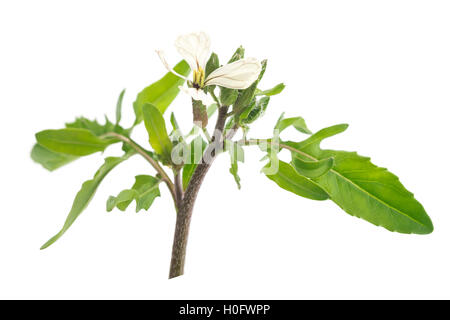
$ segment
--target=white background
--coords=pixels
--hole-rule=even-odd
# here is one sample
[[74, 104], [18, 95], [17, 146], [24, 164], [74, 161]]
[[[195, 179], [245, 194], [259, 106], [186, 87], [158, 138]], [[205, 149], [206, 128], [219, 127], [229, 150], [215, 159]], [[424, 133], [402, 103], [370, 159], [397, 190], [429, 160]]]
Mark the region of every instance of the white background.
[[[450, 298], [450, 260], [448, 247], [450, 242], [448, 129], [450, 100], [450, 3], [445, 1], [226, 1], [2, 1], [0, 5], [1, 196], [0, 231], [0, 298], [237, 298]], [[239, 167], [243, 188], [239, 192], [230, 173], [228, 156], [218, 159], [206, 179], [196, 204], [189, 242], [185, 277], [167, 280], [175, 217], [169, 194], [165, 188], [148, 213], [135, 213], [133, 204], [126, 213], [104, 211], [107, 197], [131, 186], [135, 175], [153, 172], [143, 160], [136, 157], [112, 172], [105, 180], [91, 204], [64, 236], [50, 248], [40, 252], [39, 247], [61, 227], [81, 182], [91, 178], [103, 161], [100, 154], [84, 158], [51, 173], [31, 161], [29, 155], [36, 131], [60, 127], [80, 115], [101, 120], [106, 112], [113, 119], [117, 95], [127, 87], [124, 103], [124, 124], [129, 125], [133, 122], [132, 102], [139, 91], [165, 73], [153, 50], [164, 48], [172, 63], [180, 59], [172, 45], [177, 34], [203, 30], [210, 34], [214, 49], [225, 62], [238, 45], [244, 45], [248, 55], [270, 60], [261, 88], [268, 88], [280, 82], [287, 86], [283, 94], [273, 98], [266, 115], [252, 130], [251, 137], [267, 137], [281, 112], [285, 110], [287, 116], [303, 115], [312, 130], [343, 122], [351, 124], [347, 132], [326, 141], [324, 147], [352, 150], [372, 157], [374, 163], [390, 168], [424, 205], [435, 225], [434, 233], [424, 236], [396, 234], [349, 216], [330, 201], [316, 202], [298, 197], [279, 188], [261, 174], [260, 152], [255, 148], [248, 149], [245, 164]], [[180, 95], [168, 111], [176, 111], [184, 129], [191, 128], [190, 99]], [[145, 131], [141, 127], [133, 137], [147, 146]], [[285, 137], [301, 139], [299, 132], [287, 131]], [[106, 151], [107, 155], [119, 155], [119, 146]]]

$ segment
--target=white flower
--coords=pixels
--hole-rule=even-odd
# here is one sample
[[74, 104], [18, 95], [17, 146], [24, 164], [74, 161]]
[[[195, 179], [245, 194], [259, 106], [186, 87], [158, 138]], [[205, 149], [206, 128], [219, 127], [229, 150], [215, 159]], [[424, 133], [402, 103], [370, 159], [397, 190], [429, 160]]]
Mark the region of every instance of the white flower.
[[[205, 33], [201, 32], [179, 36], [175, 42], [175, 46], [182, 57], [186, 60], [193, 72], [192, 88], [179, 87], [185, 92], [191, 96], [195, 100], [200, 100], [206, 105], [211, 104], [212, 99], [202, 89], [209, 85], [216, 85], [233, 89], [246, 89], [257, 79], [261, 71], [261, 64], [256, 58], [248, 58], [239, 60], [218, 68], [212, 72], [205, 78], [205, 72], [206, 64], [210, 55], [210, 38]], [[168, 64], [162, 51], [157, 51], [162, 62], [167, 69], [179, 77], [188, 80], [187, 78], [175, 72]]]
[[212, 98], [212, 97], [206, 94], [203, 90], [195, 88], [190, 88], [182, 86], [178, 87], [185, 93], [189, 95], [193, 99], [202, 101], [203, 105], [208, 106], [214, 103], [215, 102]]
[[209, 74], [205, 81], [205, 85], [218, 85], [224, 87], [235, 89], [245, 89], [249, 87], [258, 77], [261, 71], [261, 63], [255, 58], [246, 58], [231, 63], [219, 68], [215, 70]]
[[198, 33], [194, 33], [183, 35], [178, 37], [175, 42], [175, 46], [182, 57], [186, 60], [194, 74], [194, 83], [198, 83], [200, 85], [204, 80], [204, 74], [207, 62], [209, 58], [210, 52], [210, 48], [211, 42], [209, 36], [202, 32]]

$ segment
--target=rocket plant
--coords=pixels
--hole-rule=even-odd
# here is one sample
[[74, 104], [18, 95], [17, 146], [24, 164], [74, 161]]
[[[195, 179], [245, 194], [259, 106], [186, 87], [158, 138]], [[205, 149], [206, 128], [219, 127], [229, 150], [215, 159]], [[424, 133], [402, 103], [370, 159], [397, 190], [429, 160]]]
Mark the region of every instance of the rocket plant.
[[[295, 195], [318, 201], [331, 200], [349, 214], [391, 231], [410, 234], [427, 234], [433, 232], [433, 225], [423, 207], [392, 173], [371, 163], [370, 159], [354, 152], [322, 149], [320, 145], [323, 140], [347, 130], [348, 124], [338, 124], [312, 133], [301, 116], [286, 118], [281, 114], [268, 138], [249, 138], [250, 125], [263, 116], [273, 96], [281, 93], [285, 86], [281, 83], [270, 89], [262, 90], [260, 86], [268, 61], [244, 57], [244, 49], [240, 46], [226, 63], [221, 66], [218, 56], [210, 51], [211, 39], [203, 32], [183, 35], [176, 39], [175, 46], [183, 59], [171, 69], [162, 51], [156, 51], [168, 72], [160, 79], [139, 92], [133, 104], [135, 120], [131, 127], [126, 128], [121, 125], [122, 105], [125, 90], [119, 95], [114, 123], [107, 118], [104, 124], [82, 117], [66, 124], [63, 129], [39, 131], [36, 135], [36, 142], [31, 153], [32, 159], [48, 170], [52, 171], [81, 157], [104, 151], [110, 145], [121, 143], [123, 154], [113, 157], [106, 157], [93, 178], [83, 183], [74, 200], [68, 215], [60, 231], [46, 242], [40, 249], [48, 248], [66, 232], [87, 206], [104, 178], [117, 166], [135, 155], [143, 157], [152, 168], [153, 174], [146, 173], [135, 177], [135, 183], [107, 199], [106, 208], [108, 212], [116, 208], [124, 212], [132, 202], [136, 202], [136, 212], [149, 210], [152, 204], [160, 194], [160, 189], [164, 184], [168, 189], [175, 206], [176, 220], [169, 278], [183, 275], [189, 230], [194, 204], [205, 176], [216, 158], [223, 153], [230, 155], [230, 171], [240, 189], [238, 170], [239, 162], [244, 162], [244, 149], [250, 146], [257, 146], [263, 154], [262, 173], [279, 187]], [[181, 131], [174, 113], [170, 114], [170, 127], [166, 124], [165, 112], [180, 91], [190, 96], [193, 118], [193, 128], [188, 134]], [[132, 137], [133, 129], [143, 123], [148, 133], [149, 145], [141, 146]], [[279, 135], [288, 127], [293, 127], [300, 133], [297, 141], [285, 141]], [[277, 155], [283, 148], [290, 153], [290, 162], [281, 161]], [[213, 130], [208, 127], [208, 122], [215, 122]], [[187, 78], [192, 71], [192, 78]]]

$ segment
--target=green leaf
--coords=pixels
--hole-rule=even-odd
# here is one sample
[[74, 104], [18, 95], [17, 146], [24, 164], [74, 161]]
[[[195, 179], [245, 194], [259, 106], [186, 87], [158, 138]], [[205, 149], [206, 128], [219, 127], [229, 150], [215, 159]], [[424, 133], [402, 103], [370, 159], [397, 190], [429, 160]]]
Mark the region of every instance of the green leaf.
[[220, 100], [221, 104], [225, 106], [229, 106], [235, 103], [236, 99], [238, 98], [239, 92], [238, 90], [234, 89], [227, 88], [223, 87], [219, 87], [220, 89]]
[[338, 134], [344, 132], [348, 128], [348, 124], [340, 124], [325, 128], [317, 132], [305, 140], [301, 142], [292, 144], [298, 149], [308, 149], [312, 148], [316, 152], [320, 152], [320, 142], [326, 138], [331, 137]]
[[287, 144], [301, 152], [297, 156], [305, 160], [320, 160], [332, 157], [335, 159], [333, 168], [323, 175], [313, 179], [329, 193], [331, 199], [350, 215], [362, 218], [376, 225], [381, 226], [391, 231], [406, 233], [427, 234], [433, 232], [433, 224], [422, 206], [414, 197], [400, 182], [398, 177], [388, 171], [384, 168], [378, 167], [370, 162], [370, 158], [361, 156], [354, 152], [330, 150], [321, 150], [320, 145], [322, 140], [345, 130], [348, 126], [344, 124], [334, 126], [321, 130], [304, 141], [297, 143], [288, 142]]
[[119, 210], [124, 211], [125, 211], [130, 203], [138, 196], [137, 191], [132, 189], [128, 189], [120, 192], [117, 197], [111, 196], [108, 198], [107, 203], [107, 212], [108, 212], [112, 211], [116, 206]]
[[126, 89], [122, 89], [124, 90], [120, 93], [117, 103], [116, 108], [116, 125], [118, 125], [120, 123], [122, 115], [122, 105], [123, 99]]
[[177, 120], [176, 119], [175, 115], [172, 111], [170, 118], [170, 121], [172, 125], [173, 131], [179, 131], [181, 130]]
[[183, 142], [184, 144], [185, 140], [185, 137], [182, 132], [177, 121], [174, 113], [172, 112], [170, 117], [170, 121], [172, 126], [172, 130], [169, 136], [170, 136], [172, 142], [174, 146], [179, 143]]
[[245, 53], [245, 49], [241, 46], [240, 47], [236, 49], [236, 50], [228, 62], [228, 64], [244, 58]]
[[192, 140], [190, 144], [190, 161], [184, 165], [182, 174], [182, 178], [183, 188], [186, 189], [193, 174], [198, 164], [201, 162], [203, 154], [208, 144], [203, 140], [201, 136], [198, 136]]
[[137, 191], [139, 195], [136, 201], [136, 212], [138, 212], [142, 209], [144, 210], [148, 210], [152, 204], [156, 197], [160, 196], [159, 184], [162, 180], [151, 176], [145, 175], [136, 176], [136, 181], [132, 188]]
[[97, 120], [90, 120], [86, 118], [82, 117], [78, 117], [75, 121], [70, 123], [66, 123], [66, 128], [85, 129], [91, 131], [91, 133], [95, 135], [96, 136], [100, 136], [108, 132], [114, 132], [115, 125], [112, 123], [107, 119], [104, 125], [100, 124]]
[[[215, 70], [220, 67], [218, 55], [216, 53], [212, 53], [208, 61], [207, 62], [205, 69], [205, 77], [206, 79], [209, 75], [211, 73]], [[213, 85], [212, 87], [214, 87]]]
[[307, 134], [311, 134], [312, 132], [308, 129], [304, 119], [301, 117], [283, 118], [283, 114], [282, 114], [276, 124], [274, 130], [279, 130], [279, 134], [280, 133], [290, 126], [294, 126], [294, 128], [303, 133]]
[[293, 167], [287, 163], [280, 160], [278, 160], [278, 171], [274, 174], [268, 174], [266, 169], [273, 165], [273, 161], [271, 161], [264, 167], [263, 171], [269, 179], [273, 181], [280, 187], [297, 195], [314, 200], [325, 200], [329, 198], [328, 194], [316, 183], [301, 175], [299, 175]]
[[261, 61], [261, 71], [258, 77], [257, 82], [259, 83], [262, 79], [265, 73], [267, 66], [267, 59], [265, 59]]
[[31, 159], [40, 164], [45, 168], [50, 171], [52, 171], [56, 169], [77, 159], [79, 157], [61, 153], [53, 152], [42, 146], [38, 144], [35, 144], [31, 152]]
[[273, 88], [262, 91], [258, 91], [256, 94], [256, 95], [260, 95], [271, 96], [276, 95], [280, 93], [284, 90], [285, 86], [282, 82], [274, 87]]
[[233, 111], [236, 115], [238, 117], [243, 110], [251, 103], [254, 97], [255, 93], [258, 83], [258, 81], [256, 81], [246, 89], [242, 90], [233, 105]]
[[250, 105], [241, 115], [240, 118], [240, 122], [241, 124], [245, 124], [247, 125], [252, 123], [263, 115], [267, 107], [270, 100], [270, 97], [263, 97], [258, 100], [255, 99], [255, 104]]
[[[136, 117], [136, 124], [140, 123], [143, 119], [142, 108], [146, 103], [150, 103], [156, 106], [162, 115], [174, 99], [175, 99], [179, 92], [179, 86], [184, 84], [185, 80], [176, 76], [169, 71], [164, 77], [142, 90], [137, 96], [136, 100], [133, 105]], [[183, 60], [174, 67], [174, 71], [179, 74], [187, 77], [191, 71], [189, 65]]]
[[227, 121], [225, 125], [225, 131], [227, 131], [231, 129], [235, 124], [235, 119], [234, 117], [230, 117]]
[[82, 117], [78, 117], [75, 121], [70, 123], [66, 123], [66, 128], [72, 128], [85, 129], [90, 131], [96, 136], [100, 137], [105, 134], [110, 132], [114, 132], [128, 137], [130, 134], [132, 129], [125, 129], [118, 124], [114, 124], [105, 116], [105, 124], [101, 124], [96, 120], [90, 120], [86, 118]]
[[250, 104], [240, 113], [239, 117], [239, 121], [241, 122], [247, 118], [252, 110], [255, 109], [256, 105], [256, 98], [253, 98]]
[[152, 204], [156, 197], [160, 196], [159, 184], [162, 180], [151, 176], [145, 175], [139, 175], [135, 177], [135, 183], [131, 189], [124, 190], [116, 197], [110, 196], [107, 202], [107, 211], [110, 212], [116, 207], [121, 211], [125, 211], [131, 202], [134, 200], [136, 201], [136, 213], [143, 209], [148, 210]]
[[61, 230], [41, 247], [41, 250], [46, 248], [52, 244], [60, 238], [69, 228], [88, 205], [90, 201], [93, 197], [99, 185], [103, 180], [108, 173], [119, 164], [124, 161], [128, 159], [132, 154], [127, 154], [121, 157], [110, 157], [106, 158], [104, 163], [95, 174], [94, 178], [83, 183], [81, 188], [77, 194], [75, 198], [71, 209]]
[[[106, 139], [108, 140], [101, 139], [101, 136], [109, 132], [115, 132], [127, 136], [129, 135], [130, 131], [124, 129], [118, 125], [114, 125], [106, 118], [105, 124], [101, 124], [94, 120], [90, 120], [83, 117], [79, 117], [74, 121], [70, 123], [66, 123], [66, 128], [73, 129], [82, 129], [90, 131], [92, 135], [99, 137], [101, 141], [98, 149], [94, 148], [94, 150], [103, 151], [103, 144], [108, 145], [112, 143], [118, 142], [118, 140], [112, 139]], [[81, 155], [73, 155], [73, 149], [71, 153], [61, 153], [64, 151], [55, 152], [55, 150], [50, 150], [51, 146], [49, 145], [45, 147], [37, 143], [33, 148], [31, 155], [33, 160], [43, 165], [47, 169], [51, 171], [75, 160]], [[67, 148], [74, 149], [67, 145], [67, 141], [59, 141], [65, 146], [61, 146], [60, 143], [55, 144], [55, 141], [46, 141], [61, 150], [66, 150]], [[49, 131], [40, 138], [46, 140], [60, 137], [61, 133], [57, 133], [49, 135]], [[90, 154], [92, 150], [90, 149], [86, 151], [85, 141], [83, 141], [83, 155]], [[94, 138], [96, 144], [99, 140]], [[80, 143], [78, 142], [74, 141], [72, 143]]]
[[218, 109], [218, 105], [215, 103], [208, 106], [207, 111], [208, 118], [212, 116], [217, 110]]
[[226, 139], [225, 144], [225, 149], [229, 152], [231, 164], [231, 167], [229, 171], [233, 176], [237, 185], [238, 189], [242, 188], [241, 187], [239, 174], [238, 176], [238, 161], [240, 162], [244, 162], [244, 151], [241, 145], [232, 141]]
[[239, 95], [233, 106], [233, 111], [235, 114], [237, 119], [238, 119], [240, 115], [252, 102], [255, 96], [255, 95], [259, 81], [261, 80], [265, 72], [267, 64], [267, 60], [263, 60], [261, 63], [262, 68], [257, 80], [251, 85], [246, 89], [242, 90], [240, 90]]
[[306, 161], [299, 158], [295, 152], [292, 152], [292, 160], [291, 164], [298, 173], [309, 178], [318, 178], [326, 173], [332, 168], [334, 163], [334, 159], [332, 158], [323, 159], [318, 161]]
[[67, 129], [51, 130], [46, 130], [36, 133], [36, 139], [39, 144], [52, 151], [77, 156], [85, 156], [96, 152], [103, 151], [110, 143], [118, 142], [111, 139], [105, 140], [96, 136], [90, 131], [86, 129], [66, 128]]
[[171, 153], [172, 147], [172, 143], [168, 135], [165, 124], [165, 121], [161, 113], [158, 108], [151, 104], [147, 103], [142, 108], [145, 126], [149, 135], [149, 141], [156, 153], [162, 156], [163, 160], [170, 162]]

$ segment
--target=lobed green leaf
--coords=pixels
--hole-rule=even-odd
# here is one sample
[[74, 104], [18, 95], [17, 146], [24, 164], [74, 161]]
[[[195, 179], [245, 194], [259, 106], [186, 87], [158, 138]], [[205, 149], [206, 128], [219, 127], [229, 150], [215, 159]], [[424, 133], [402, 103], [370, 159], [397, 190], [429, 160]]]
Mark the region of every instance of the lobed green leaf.
[[75, 121], [68, 123], [65, 124], [66, 128], [83, 129], [89, 130], [92, 134], [96, 136], [100, 136], [108, 132], [114, 132], [116, 126], [106, 118], [105, 124], [101, 124], [96, 120], [91, 120], [84, 117], [77, 117]]
[[136, 201], [136, 213], [143, 209], [144, 210], [148, 210], [156, 198], [156, 197], [160, 196], [159, 184], [162, 180], [151, 176], [145, 175], [139, 175], [135, 177], [135, 182], [131, 189], [124, 190], [119, 193], [117, 197], [110, 196], [107, 201], [107, 211], [110, 212], [116, 207], [120, 210], [124, 212], [132, 201]]
[[289, 146], [300, 151], [296, 156], [304, 160], [321, 160], [334, 157], [334, 164], [331, 170], [313, 180], [329, 193], [331, 199], [349, 214], [358, 217], [389, 230], [404, 233], [426, 234], [433, 232], [433, 224], [423, 207], [414, 197], [400, 182], [397, 176], [391, 173], [387, 169], [376, 166], [370, 162], [370, 158], [361, 156], [354, 152], [330, 150], [321, 150], [320, 145], [321, 141], [326, 138], [342, 132], [347, 128], [346, 124], [334, 126], [321, 130], [304, 141], [297, 143], [287, 142]]
[[72, 205], [71, 209], [61, 230], [41, 247], [41, 250], [46, 248], [52, 244], [60, 238], [70, 227], [78, 217], [88, 205], [90, 201], [93, 197], [98, 187], [108, 173], [119, 164], [128, 159], [132, 154], [130, 153], [120, 157], [110, 157], [106, 158], [104, 163], [95, 174], [94, 178], [83, 183], [81, 188], [77, 194]]
[[297, 130], [303, 133], [307, 134], [311, 134], [312, 132], [308, 129], [304, 119], [301, 117], [283, 118], [284, 114], [282, 114], [278, 120], [276, 124], [274, 129], [279, 131], [279, 133], [280, 133], [290, 126], [292, 126]]

